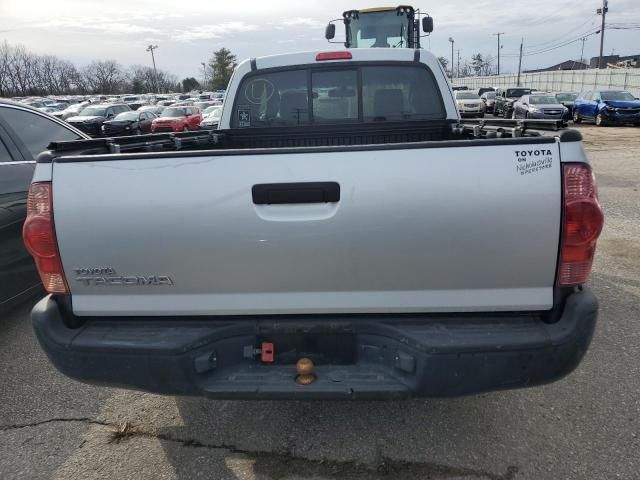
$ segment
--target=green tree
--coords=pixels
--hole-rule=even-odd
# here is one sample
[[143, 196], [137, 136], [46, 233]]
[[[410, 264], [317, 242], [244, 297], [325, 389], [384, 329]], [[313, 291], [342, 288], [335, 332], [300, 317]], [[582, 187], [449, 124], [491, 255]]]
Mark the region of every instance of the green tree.
[[475, 74], [475, 75], [479, 75], [481, 72], [485, 64], [485, 61], [481, 53], [477, 53], [472, 55], [471, 60], [471, 66]]
[[193, 90], [197, 90], [200, 89], [200, 85], [198, 81], [193, 77], [187, 77], [182, 80], [182, 91], [185, 92], [189, 92]]
[[144, 84], [144, 83], [140, 78], [136, 77], [134, 77], [132, 81], [132, 89], [133, 93], [138, 94], [140, 94], [145, 93]]
[[213, 89], [226, 89], [232, 74], [237, 65], [236, 60], [237, 60], [236, 56], [231, 53], [231, 51], [223, 47], [213, 53], [213, 57], [209, 61], [208, 66], [211, 73], [211, 85]]

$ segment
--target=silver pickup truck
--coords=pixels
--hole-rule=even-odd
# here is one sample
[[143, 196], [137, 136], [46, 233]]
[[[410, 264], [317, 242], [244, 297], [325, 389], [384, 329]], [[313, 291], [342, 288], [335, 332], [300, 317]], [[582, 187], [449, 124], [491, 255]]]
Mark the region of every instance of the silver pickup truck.
[[219, 130], [52, 143], [38, 158], [23, 235], [50, 295], [36, 305], [31, 316], [37, 337], [53, 364], [62, 372], [81, 381], [170, 394], [202, 395], [214, 398], [380, 398], [457, 396], [484, 391], [536, 385], [559, 379], [577, 367], [590, 343], [597, 316], [597, 301], [586, 286], [603, 220], [594, 178], [577, 131], [541, 132], [554, 122], [491, 120], [462, 124], [446, 76], [435, 57], [426, 51], [403, 49], [359, 49], [351, 51], [301, 53], [252, 59], [238, 65], [228, 88]]

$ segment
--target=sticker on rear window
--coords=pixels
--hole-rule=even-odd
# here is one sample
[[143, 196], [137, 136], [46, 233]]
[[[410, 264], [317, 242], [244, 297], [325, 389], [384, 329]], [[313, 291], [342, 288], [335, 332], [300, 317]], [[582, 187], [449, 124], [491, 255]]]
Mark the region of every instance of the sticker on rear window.
[[250, 107], [246, 106], [238, 106], [238, 127], [251, 127], [251, 111]]
[[259, 105], [268, 102], [275, 92], [275, 87], [272, 82], [264, 78], [254, 78], [246, 85], [244, 93], [246, 99], [251, 103]]

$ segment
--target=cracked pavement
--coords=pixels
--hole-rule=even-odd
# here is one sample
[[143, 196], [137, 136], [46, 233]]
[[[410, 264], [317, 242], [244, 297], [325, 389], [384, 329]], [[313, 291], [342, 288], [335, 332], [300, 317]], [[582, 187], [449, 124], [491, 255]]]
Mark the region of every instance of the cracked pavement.
[[640, 129], [581, 126], [589, 155], [599, 179], [601, 200], [606, 212], [606, 226], [599, 244], [592, 286], [600, 301], [600, 318], [592, 346], [577, 371], [557, 383], [537, 388], [485, 394], [461, 399], [388, 402], [213, 401], [197, 398], [169, 397], [84, 385], [64, 377], [51, 367], [34, 338], [28, 317], [30, 304], [19, 308], [0, 318], [0, 479], [231, 479], [235, 480], [352, 479], [458, 479], [489, 480], [613, 478], [637, 480], [640, 476], [640, 168], [637, 163], [640, 140]]

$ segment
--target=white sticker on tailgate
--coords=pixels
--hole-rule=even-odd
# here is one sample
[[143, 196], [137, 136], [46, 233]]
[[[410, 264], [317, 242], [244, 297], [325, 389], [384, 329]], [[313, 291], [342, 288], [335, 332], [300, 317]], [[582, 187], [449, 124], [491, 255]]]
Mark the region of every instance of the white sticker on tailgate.
[[516, 170], [521, 176], [533, 174], [543, 170], [552, 168], [553, 160], [553, 154], [551, 150], [546, 148], [541, 148], [537, 149], [517, 150], [516, 149], [515, 154], [517, 161], [516, 166]]

